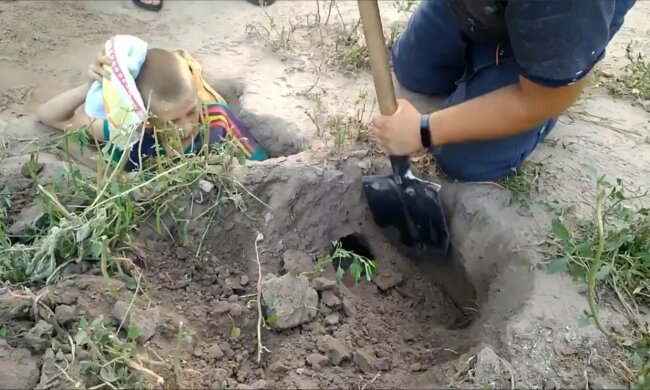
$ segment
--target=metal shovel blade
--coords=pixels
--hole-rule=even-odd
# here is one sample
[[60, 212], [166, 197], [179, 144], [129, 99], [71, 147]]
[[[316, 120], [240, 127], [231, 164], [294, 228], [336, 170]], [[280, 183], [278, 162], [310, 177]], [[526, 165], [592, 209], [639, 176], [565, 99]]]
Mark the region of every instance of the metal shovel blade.
[[[414, 176], [408, 167], [408, 157], [390, 157], [393, 164], [394, 174], [385, 176], [366, 176], [362, 178], [362, 184], [367, 201], [376, 225], [381, 228], [389, 241], [404, 255], [416, 261], [430, 261], [445, 257], [449, 246], [449, 238], [447, 225], [439, 194], [440, 185], [422, 180]], [[403, 168], [406, 163], [406, 170], [399, 174], [399, 167]]]

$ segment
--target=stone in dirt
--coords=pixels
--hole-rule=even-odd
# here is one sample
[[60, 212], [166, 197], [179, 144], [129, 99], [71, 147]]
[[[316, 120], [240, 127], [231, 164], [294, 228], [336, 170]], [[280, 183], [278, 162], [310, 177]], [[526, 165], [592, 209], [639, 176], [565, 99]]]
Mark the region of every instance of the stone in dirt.
[[334, 365], [338, 365], [347, 360], [351, 360], [351, 353], [347, 347], [343, 343], [337, 339], [329, 335], [326, 335], [319, 338], [317, 342], [317, 346], [318, 350], [328, 355]]
[[36, 204], [23, 208], [15, 219], [13, 224], [10, 225], [7, 229], [7, 234], [14, 236], [20, 236], [26, 230], [30, 227], [38, 223], [38, 222], [45, 214], [44, 207], [40, 203], [36, 203]]
[[52, 325], [48, 323], [43, 320], [39, 320], [37, 324], [27, 332], [23, 339], [26, 346], [35, 352], [39, 353], [44, 351], [47, 343], [49, 343], [52, 333], [53, 329]]
[[[155, 335], [160, 319], [158, 311], [156, 308], [142, 310], [135, 307], [131, 307], [128, 319], [124, 320], [124, 328], [134, 325], [138, 330], [138, 342], [143, 344]], [[119, 322], [122, 322], [126, 315], [129, 305], [123, 301], [117, 301], [114, 306], [112, 312], [113, 317]]]
[[394, 272], [384, 272], [380, 273], [374, 278], [374, 282], [381, 291], [386, 291], [400, 284], [403, 280], [403, 276], [400, 273], [392, 271]]
[[312, 280], [312, 287], [318, 291], [330, 290], [335, 288], [336, 286], [336, 281], [334, 280], [323, 277], [317, 277]]
[[356, 351], [354, 354], [353, 360], [356, 366], [364, 373], [368, 373], [380, 371], [388, 371], [392, 368], [392, 364], [388, 358], [377, 358], [375, 352], [371, 348], [367, 347]]
[[507, 375], [508, 370], [501, 358], [489, 347], [485, 347], [477, 354], [475, 367], [474, 368], [474, 383], [479, 384], [493, 383], [507, 379], [508, 379], [502, 383], [496, 383], [499, 385], [507, 385], [506, 381], [509, 381], [509, 374]]
[[219, 346], [220, 345], [214, 344], [212, 346], [208, 348], [207, 353], [207, 354], [209, 358], [215, 360], [220, 360], [225, 355]]
[[32, 357], [30, 351], [24, 348], [13, 348], [7, 344], [5, 340], [0, 340], [0, 367], [3, 367], [0, 371], [0, 389], [34, 389], [39, 379], [39, 373], [38, 358]]
[[326, 316], [324, 321], [326, 325], [331, 326], [337, 325], [340, 321], [340, 314], [337, 312], [336, 312]]
[[60, 324], [65, 325], [75, 320], [76, 318], [75, 308], [71, 306], [65, 305], [58, 305], [55, 309], [55, 313], [57, 320]]
[[326, 366], [329, 364], [329, 359], [328, 357], [321, 354], [316, 353], [312, 353], [312, 354], [307, 355], [306, 360], [307, 362], [312, 368], [317, 370]]
[[317, 315], [318, 293], [314, 289], [309, 286], [309, 281], [307, 277], [303, 275], [284, 274], [281, 278], [271, 274], [266, 276], [261, 288], [263, 303], [267, 311], [268, 316], [275, 318], [272, 327], [279, 330], [292, 328], [311, 321]]
[[336, 309], [340, 308], [341, 304], [341, 301], [332, 290], [325, 290], [327, 291], [322, 291], [321, 296], [321, 302], [326, 306], [330, 308]]
[[310, 255], [304, 252], [290, 249], [285, 251], [283, 255], [283, 268], [285, 272], [293, 272], [299, 274], [305, 272], [309, 272], [314, 270], [314, 264]]

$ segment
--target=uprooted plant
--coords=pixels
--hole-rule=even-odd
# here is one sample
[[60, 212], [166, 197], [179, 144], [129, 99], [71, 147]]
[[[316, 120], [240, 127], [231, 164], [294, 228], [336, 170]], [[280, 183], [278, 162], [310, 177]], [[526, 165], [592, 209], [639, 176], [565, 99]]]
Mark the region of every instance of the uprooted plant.
[[[180, 217], [195, 201], [199, 203], [210, 195], [196, 189], [197, 184], [210, 184], [202, 187], [212, 193], [213, 203], [203, 215], [216, 212], [218, 208], [229, 203], [243, 211], [245, 189], [230, 176], [229, 171], [235, 163], [243, 163], [243, 157], [232, 142], [227, 141], [208, 150], [207, 146], [189, 156], [160, 156], [144, 170], [124, 175], [123, 168], [129, 153], [123, 153], [119, 159], [109, 158], [100, 149], [95, 177], [86, 177], [70, 162], [61, 176], [49, 185], [41, 184], [37, 175], [32, 172], [32, 179], [37, 190], [37, 200], [42, 205], [43, 213], [36, 223], [18, 236], [8, 236], [5, 225], [0, 222], [0, 279], [13, 283], [32, 283], [49, 282], [56, 278], [62, 268], [73, 262], [87, 261], [100, 263], [102, 274], [106, 276], [113, 272], [123, 274], [123, 253], [133, 242], [132, 234], [139, 223], [153, 220], [157, 231], [183, 240], [183, 226], [187, 218]], [[62, 149], [83, 148], [89, 144], [84, 131], [70, 133], [62, 139]], [[0, 207], [0, 216], [6, 215], [5, 209], [11, 208], [6, 196]], [[174, 228], [178, 234], [171, 234]]]
[[[620, 179], [613, 185], [609, 184], [603, 176], [597, 180], [597, 196], [593, 218], [579, 222], [573, 232], [559, 219], [554, 219], [552, 229], [557, 242], [557, 257], [548, 263], [548, 272], [553, 273], [568, 271], [577, 280], [586, 284], [589, 310], [581, 319], [582, 324], [593, 324], [605, 335], [630, 351], [632, 355], [632, 368], [622, 363], [626, 378], [635, 388], [647, 388], [650, 383], [650, 332], [641, 314], [650, 301], [650, 284], [647, 279], [650, 274], [650, 209], [634, 205], [634, 201], [646, 196], [648, 191], [629, 195], [630, 191]], [[635, 328], [631, 334], [625, 335], [612, 333], [601, 323], [598, 311], [601, 286], [612, 292], [622, 305]]]

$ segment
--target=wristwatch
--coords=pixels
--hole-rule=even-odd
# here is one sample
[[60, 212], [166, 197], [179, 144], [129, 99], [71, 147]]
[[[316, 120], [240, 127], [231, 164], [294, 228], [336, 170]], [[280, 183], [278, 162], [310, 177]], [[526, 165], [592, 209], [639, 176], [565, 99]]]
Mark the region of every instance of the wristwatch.
[[421, 116], [420, 125], [420, 132], [421, 142], [424, 148], [428, 149], [432, 146], [430, 126], [429, 122], [430, 114], [425, 114]]

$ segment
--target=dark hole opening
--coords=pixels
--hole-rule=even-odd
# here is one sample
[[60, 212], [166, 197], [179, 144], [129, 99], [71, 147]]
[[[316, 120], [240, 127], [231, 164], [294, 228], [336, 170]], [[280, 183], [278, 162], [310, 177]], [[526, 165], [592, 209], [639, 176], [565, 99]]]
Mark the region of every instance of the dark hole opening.
[[[374, 256], [370, 249], [368, 244], [364, 237], [356, 233], [354, 233], [343, 237], [338, 240], [340, 244], [340, 248], [371, 260], [375, 260]], [[352, 256], [334, 256], [336, 252], [336, 246], [333, 244], [329, 255], [332, 256], [332, 266], [336, 271], [340, 266], [343, 270], [347, 270], [353, 262]], [[362, 271], [362, 276], [365, 276], [365, 270]]]

